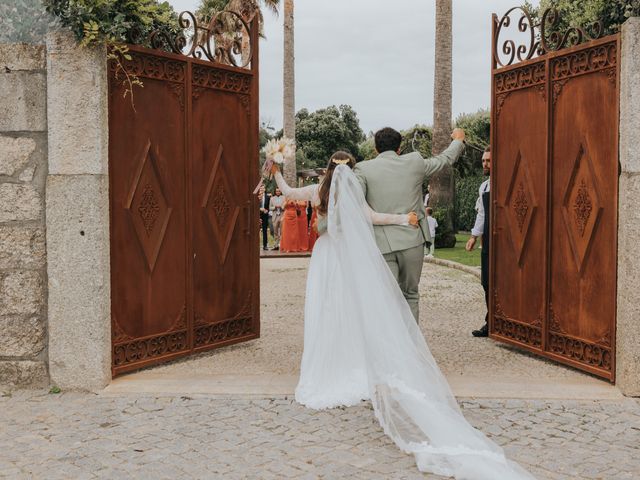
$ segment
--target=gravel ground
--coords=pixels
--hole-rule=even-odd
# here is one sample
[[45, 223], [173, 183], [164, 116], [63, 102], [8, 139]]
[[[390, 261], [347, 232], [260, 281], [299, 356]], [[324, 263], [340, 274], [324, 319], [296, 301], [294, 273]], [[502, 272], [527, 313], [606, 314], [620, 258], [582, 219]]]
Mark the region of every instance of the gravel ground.
[[[16, 392], [10, 397], [0, 397], [0, 478], [57, 480], [101, 478], [108, 479], [284, 479], [430, 479], [443, 478], [418, 473], [412, 456], [404, 454], [384, 435], [375, 419], [368, 402], [354, 407], [319, 412], [303, 408], [291, 400], [273, 399], [212, 398], [179, 396], [158, 398], [130, 396], [120, 397], [70, 393], [51, 395], [41, 392]], [[542, 480], [596, 479], [631, 480], [640, 478], [640, 405], [634, 400], [611, 403], [553, 401], [469, 400], [460, 401], [466, 418], [504, 448], [509, 458], [518, 462]]]
[[[425, 264], [421, 284], [421, 327], [435, 357], [445, 374], [472, 375], [491, 377], [579, 378], [585, 374], [487, 339], [472, 338], [470, 331], [482, 325], [485, 313], [483, 290], [477, 278], [467, 273], [433, 264]], [[298, 373], [303, 343], [303, 312], [308, 258], [261, 259], [261, 304], [262, 313], [261, 338], [255, 341], [202, 354], [166, 365], [146, 370], [146, 372], [175, 374], [184, 373], [239, 375], [254, 374], [283, 374], [294, 375]]]

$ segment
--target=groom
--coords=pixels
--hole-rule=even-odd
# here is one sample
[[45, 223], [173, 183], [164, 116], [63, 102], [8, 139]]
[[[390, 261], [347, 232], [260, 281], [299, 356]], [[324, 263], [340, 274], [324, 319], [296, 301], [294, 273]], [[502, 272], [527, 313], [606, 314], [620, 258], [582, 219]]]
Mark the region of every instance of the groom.
[[442, 154], [425, 160], [417, 151], [400, 156], [401, 133], [388, 127], [375, 133], [375, 145], [378, 155], [375, 159], [358, 163], [354, 171], [361, 184], [367, 201], [373, 210], [381, 213], [402, 214], [414, 211], [418, 214], [420, 228], [416, 229], [410, 227], [395, 225], [374, 226], [377, 244], [411, 308], [415, 321], [419, 322], [419, 282], [422, 272], [425, 242], [432, 242], [423, 202], [422, 191], [423, 181], [448, 165], [453, 165], [464, 149], [465, 132], [461, 129], [454, 129], [452, 136], [453, 142]]

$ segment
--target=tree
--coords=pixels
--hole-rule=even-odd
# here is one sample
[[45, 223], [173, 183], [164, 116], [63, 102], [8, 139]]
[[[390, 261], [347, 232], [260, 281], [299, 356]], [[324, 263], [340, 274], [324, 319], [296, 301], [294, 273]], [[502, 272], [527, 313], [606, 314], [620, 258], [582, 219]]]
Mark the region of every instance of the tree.
[[375, 147], [375, 142], [374, 138], [373, 133], [370, 133], [363, 142], [360, 143], [359, 148], [359, 157], [363, 160], [370, 160], [376, 157], [377, 153]]
[[[269, 10], [277, 16], [280, 0], [201, 0], [199, 5], [195, 13], [199, 21], [205, 26], [215, 14], [225, 10], [238, 13], [249, 26], [255, 17], [257, 16], [261, 36], [263, 37], [264, 17], [262, 10], [264, 8]], [[250, 44], [250, 32], [243, 30], [241, 34], [242, 38], [241, 59], [242, 65], [247, 65], [250, 61], [249, 57], [251, 53]], [[229, 23], [225, 27], [234, 35], [236, 31], [236, 27], [230, 18], [223, 19]], [[224, 34], [216, 38], [216, 42], [232, 42], [233, 38], [225, 38]]]
[[215, 14], [225, 10], [233, 11], [241, 15], [246, 22], [250, 23], [256, 15], [258, 16], [261, 33], [264, 25], [264, 16], [262, 8], [269, 10], [277, 16], [280, 3], [280, 0], [200, 0], [200, 3], [196, 10], [195, 14], [200, 21], [205, 23], [209, 21]]
[[533, 8], [529, 2], [525, 2], [525, 8], [532, 12], [538, 21], [545, 9], [552, 7], [557, 9], [560, 16], [560, 21], [555, 27], [547, 28], [547, 36], [554, 31], [564, 33], [570, 27], [588, 27], [598, 20], [602, 20], [605, 28], [604, 35], [614, 34], [619, 31], [622, 24], [630, 17], [640, 15], [640, 0], [541, 0], [539, 8]]
[[[434, 81], [434, 120], [432, 154], [439, 154], [449, 146], [452, 122], [452, 0], [436, 0], [435, 70]], [[454, 182], [453, 172], [450, 167], [446, 167], [430, 179], [431, 191], [431, 203], [441, 214], [445, 221], [439, 225], [439, 235], [436, 242], [436, 248], [450, 248], [455, 246], [456, 241], [453, 220]]]
[[356, 112], [349, 105], [343, 105], [339, 107], [331, 106], [311, 113], [306, 109], [300, 110], [296, 116], [296, 140], [299, 153], [297, 156], [299, 161], [304, 163], [297, 166], [306, 169], [326, 167], [329, 157], [338, 150], [348, 151], [358, 159], [362, 159], [359, 146], [365, 139], [363, 131], [360, 127]]
[[[284, 37], [283, 80], [283, 119], [284, 137], [296, 140], [295, 96], [295, 63], [294, 40], [294, 5], [293, 0], [284, 0]], [[284, 169], [284, 176], [287, 182], [292, 185], [296, 183], [296, 161], [285, 162]]]
[[483, 109], [475, 113], [467, 114], [461, 114], [456, 120], [456, 126], [465, 130], [467, 147], [464, 153], [454, 166], [457, 174], [457, 178], [463, 178], [476, 175], [482, 175], [482, 157], [484, 148], [490, 144], [490, 114], [489, 110]]

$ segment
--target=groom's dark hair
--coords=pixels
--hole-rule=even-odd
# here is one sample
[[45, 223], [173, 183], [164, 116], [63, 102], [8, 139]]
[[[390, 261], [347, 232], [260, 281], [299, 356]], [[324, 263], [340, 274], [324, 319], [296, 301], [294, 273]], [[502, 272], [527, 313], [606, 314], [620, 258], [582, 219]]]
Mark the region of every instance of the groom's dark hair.
[[401, 134], [397, 131], [391, 128], [387, 127], [382, 129], [375, 133], [375, 146], [378, 153], [382, 153], [388, 151], [392, 151], [396, 152], [400, 147], [402, 140]]

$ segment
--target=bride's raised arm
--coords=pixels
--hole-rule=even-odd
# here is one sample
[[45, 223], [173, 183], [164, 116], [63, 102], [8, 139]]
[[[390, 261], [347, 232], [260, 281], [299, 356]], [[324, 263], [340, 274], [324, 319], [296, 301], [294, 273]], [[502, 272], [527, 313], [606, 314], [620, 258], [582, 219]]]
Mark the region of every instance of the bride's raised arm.
[[280, 171], [278, 169], [274, 174], [277, 185], [287, 200], [298, 201], [315, 201], [317, 193], [318, 185], [316, 184], [300, 188], [291, 188], [286, 182]]

